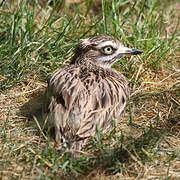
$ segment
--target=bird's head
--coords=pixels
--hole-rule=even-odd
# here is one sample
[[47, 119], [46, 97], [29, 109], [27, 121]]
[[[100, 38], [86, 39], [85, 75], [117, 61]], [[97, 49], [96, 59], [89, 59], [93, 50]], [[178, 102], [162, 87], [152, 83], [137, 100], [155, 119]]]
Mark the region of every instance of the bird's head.
[[85, 39], [81, 39], [78, 47], [76, 48], [75, 55], [74, 55], [72, 63], [84, 63], [84, 61], [90, 61], [102, 67], [106, 68], [110, 68], [112, 65], [120, 60], [120, 58], [126, 55], [135, 55], [140, 54], [144, 51], [135, 49], [125, 47], [116, 39], [112, 37], [108, 36], [96, 36], [89, 38]]

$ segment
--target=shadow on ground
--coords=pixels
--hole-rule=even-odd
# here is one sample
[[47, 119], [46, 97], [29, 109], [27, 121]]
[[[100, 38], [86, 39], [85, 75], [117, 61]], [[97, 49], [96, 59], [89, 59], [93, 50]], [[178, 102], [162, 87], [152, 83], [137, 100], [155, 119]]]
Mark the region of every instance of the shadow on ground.
[[[21, 107], [19, 110], [18, 114], [25, 117], [28, 120], [29, 124], [28, 122], [27, 126], [31, 126], [32, 124], [36, 125], [37, 129], [39, 129], [37, 123], [38, 122], [40, 126], [41, 127], [42, 127], [44, 123], [43, 110], [45, 106], [46, 101], [45, 100], [45, 90], [40, 90], [42, 91], [37, 92], [34, 94], [33, 94], [31, 99], [22, 106]], [[35, 119], [36, 117], [37, 122], [35, 121], [34, 117]]]

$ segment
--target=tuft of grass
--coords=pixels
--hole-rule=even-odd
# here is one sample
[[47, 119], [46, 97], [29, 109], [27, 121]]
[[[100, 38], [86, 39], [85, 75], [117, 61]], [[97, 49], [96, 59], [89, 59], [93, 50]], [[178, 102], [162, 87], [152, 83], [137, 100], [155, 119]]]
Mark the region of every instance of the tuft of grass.
[[[18, 1], [7, 0], [0, 3], [0, 130], [0, 178], [5, 179], [111, 179], [179, 179], [180, 153], [179, 149], [180, 143], [179, 131], [180, 107], [180, 86], [179, 37], [179, 13], [180, 3], [176, 0], [171, 1], [123, 0], [114, 0], [110, 1], [102, 0], [70, 1], [39, 1], [35, 0], [31, 2], [26, 0]], [[43, 105], [43, 93], [45, 89], [47, 76], [68, 62], [79, 39], [96, 35], [108, 35], [116, 37], [127, 46], [144, 50], [144, 55], [125, 58], [113, 66], [126, 76], [132, 91], [132, 95], [125, 116], [117, 127], [114, 126], [108, 134], [102, 134], [98, 128], [96, 136], [91, 138], [88, 145], [83, 150], [80, 157], [75, 159], [67, 152], [57, 147], [49, 132], [43, 131], [36, 120], [33, 121], [32, 113]]]

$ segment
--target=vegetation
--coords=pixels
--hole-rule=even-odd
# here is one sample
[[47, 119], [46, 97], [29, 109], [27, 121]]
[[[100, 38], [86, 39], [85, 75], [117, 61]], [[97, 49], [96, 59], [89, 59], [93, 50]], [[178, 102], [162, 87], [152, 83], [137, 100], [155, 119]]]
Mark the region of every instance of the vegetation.
[[[101, 0], [72, 1], [54, 1], [2, 0], [0, 4], [0, 129], [0, 175], [1, 179], [103, 179], [180, 179], [180, 173], [180, 89], [179, 30], [179, 17], [180, 4], [178, 0], [138, 0], [115, 0], [109, 1]], [[116, 37], [127, 46], [144, 50], [144, 55], [124, 58], [118, 63], [114, 67], [125, 75], [129, 82], [132, 93], [126, 113], [118, 127], [114, 127], [109, 134], [103, 135], [98, 129], [95, 137], [91, 138], [88, 145], [83, 151], [81, 157], [75, 159], [57, 147], [51, 135], [43, 129], [32, 115], [35, 110], [43, 105], [43, 93], [45, 89], [47, 76], [59, 68], [67, 64], [79, 39], [104, 34]]]

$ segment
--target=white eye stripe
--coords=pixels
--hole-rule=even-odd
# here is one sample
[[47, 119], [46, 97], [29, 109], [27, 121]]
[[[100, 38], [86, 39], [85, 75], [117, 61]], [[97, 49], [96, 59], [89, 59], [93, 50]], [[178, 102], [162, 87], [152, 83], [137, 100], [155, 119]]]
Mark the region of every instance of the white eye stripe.
[[119, 48], [118, 47], [117, 44], [116, 44], [111, 41], [106, 41], [101, 43], [97, 46], [96, 47], [96, 48], [100, 49], [107, 46], [111, 46], [115, 49]]
[[118, 57], [119, 52], [118, 54], [118, 51], [115, 51], [113, 54], [104, 56], [98, 58], [99, 61], [108, 61], [115, 58], [117, 55]]

